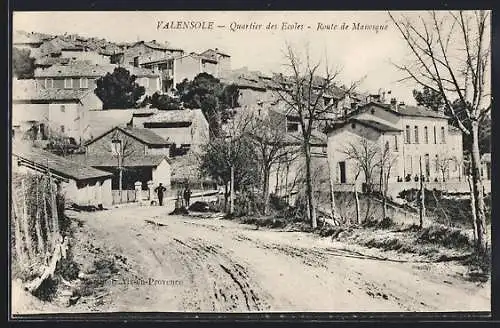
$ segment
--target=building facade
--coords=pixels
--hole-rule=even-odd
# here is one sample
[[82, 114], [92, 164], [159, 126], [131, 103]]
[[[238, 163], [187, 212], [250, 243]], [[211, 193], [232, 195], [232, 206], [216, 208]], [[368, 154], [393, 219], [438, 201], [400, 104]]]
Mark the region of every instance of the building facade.
[[36, 148], [25, 146], [14, 145], [12, 152], [12, 172], [24, 174], [28, 173], [41, 174], [51, 173], [57, 183], [61, 185], [61, 190], [66, 199], [66, 203], [72, 203], [81, 206], [109, 206], [112, 204], [111, 183], [111, 173], [104, 171], [95, 169], [53, 154], [43, 150]]
[[[462, 180], [463, 151], [462, 146], [462, 135], [459, 130], [449, 125], [447, 116], [440, 112], [428, 110], [426, 108], [411, 106], [370, 102], [352, 113], [343, 121], [333, 125], [328, 134], [328, 155], [333, 181], [340, 184], [350, 184], [354, 183], [360, 161], [352, 158], [345, 150], [356, 144], [359, 150], [364, 139], [369, 142], [372, 149], [378, 149], [376, 157], [380, 157], [385, 148], [389, 151], [392, 163], [389, 183], [408, 182], [419, 181], [419, 177], [423, 175], [427, 182], [453, 182]], [[377, 168], [373, 171], [373, 176], [377, 177], [381, 171]], [[366, 180], [362, 171], [358, 180]]]
[[161, 90], [160, 72], [129, 66], [122, 66], [110, 64], [104, 65], [97, 65], [79, 61], [70, 63], [66, 65], [53, 65], [44, 69], [36, 69], [34, 75], [38, 87], [42, 89], [86, 89], [94, 91], [97, 86], [97, 79], [113, 72], [115, 68], [122, 67], [128, 70], [130, 74], [136, 76], [136, 83], [145, 88], [145, 94], [150, 95]]
[[78, 143], [90, 137], [90, 130], [88, 113], [90, 109], [102, 109], [102, 101], [90, 90], [62, 89], [43, 89], [35, 88], [25, 92], [13, 92], [12, 105], [12, 116], [13, 128], [18, 128], [20, 133], [24, 133], [23, 128], [28, 126], [25, 122], [37, 122], [41, 127], [42, 131], [41, 135], [46, 135], [53, 134], [72, 138]]

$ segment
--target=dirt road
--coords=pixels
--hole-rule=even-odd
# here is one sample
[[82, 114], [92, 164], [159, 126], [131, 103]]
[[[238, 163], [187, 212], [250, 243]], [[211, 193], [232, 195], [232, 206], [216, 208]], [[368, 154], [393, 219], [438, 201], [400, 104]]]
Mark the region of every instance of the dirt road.
[[101, 311], [235, 311], [239, 312], [256, 311], [445, 311], [490, 311], [489, 285], [478, 286], [455, 275], [456, 271], [452, 264], [417, 263], [389, 261], [343, 250], [329, 241], [307, 233], [264, 230], [224, 220], [191, 218], [167, 215], [167, 209], [158, 207], [127, 207], [100, 212], [75, 214], [96, 237], [96, 242], [111, 248], [126, 259], [138, 279], [126, 282], [117, 280], [110, 288], [112, 295], [110, 303]]

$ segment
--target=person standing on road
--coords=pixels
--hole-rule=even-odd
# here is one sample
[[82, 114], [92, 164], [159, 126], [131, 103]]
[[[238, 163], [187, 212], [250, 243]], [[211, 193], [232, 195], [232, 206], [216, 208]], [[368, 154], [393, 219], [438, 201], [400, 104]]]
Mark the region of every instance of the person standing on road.
[[184, 195], [183, 195], [184, 197], [186, 208], [189, 208], [191, 193], [191, 189], [190, 191], [189, 185], [187, 185], [184, 191]]
[[159, 204], [159, 206], [163, 206], [163, 196], [166, 189], [162, 184], [163, 183], [159, 183], [159, 185], [156, 189], [155, 187], [155, 192], [157, 193]]

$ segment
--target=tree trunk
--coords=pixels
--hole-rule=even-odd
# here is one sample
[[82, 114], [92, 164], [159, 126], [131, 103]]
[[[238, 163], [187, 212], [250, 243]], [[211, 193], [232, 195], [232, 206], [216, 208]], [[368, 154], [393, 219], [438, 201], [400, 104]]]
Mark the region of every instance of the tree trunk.
[[31, 259], [33, 258], [33, 253], [32, 242], [29, 224], [28, 219], [28, 212], [26, 198], [26, 194], [24, 180], [21, 181], [22, 199], [22, 225], [24, 232], [25, 243], [26, 245], [28, 257]]
[[119, 166], [119, 187], [120, 203], [122, 199], [123, 181], [123, 170], [121, 166]]
[[269, 199], [270, 195], [269, 194], [269, 188], [270, 172], [270, 168], [266, 167], [264, 169], [263, 175], [264, 173], [263, 190], [264, 210], [264, 215], [268, 215], [269, 213], [269, 206], [270, 208]]
[[309, 141], [307, 139], [305, 142], [305, 146], [306, 172], [306, 189], [307, 199], [309, 206], [308, 213], [312, 228], [317, 228], [317, 223], [315, 203], [313, 192], [312, 180], [311, 165], [311, 157]]
[[425, 191], [423, 178], [422, 165], [422, 159], [420, 156], [419, 161], [420, 181], [420, 196], [419, 217], [419, 228], [423, 228], [423, 219], [425, 216]]
[[224, 196], [224, 211], [227, 212], [228, 210], [228, 197], [229, 199], [228, 184], [230, 182], [226, 182], [224, 186], [225, 187]]
[[52, 221], [52, 225], [53, 231], [52, 230], [53, 240], [55, 244], [59, 239], [59, 226], [57, 208], [56, 192], [54, 189], [54, 182], [51, 176], [49, 175], [50, 190], [51, 202]]
[[231, 173], [230, 171], [231, 178], [230, 197], [230, 214], [233, 214], [234, 212], [234, 199], [235, 195], [234, 176], [234, 166], [231, 166]]
[[361, 225], [360, 208], [358, 191], [357, 184], [357, 177], [356, 177], [354, 185], [355, 202], [356, 208], [356, 221], [358, 225]]
[[477, 246], [478, 252], [482, 255], [486, 254], [488, 243], [486, 239], [486, 219], [484, 201], [484, 197], [480, 172], [481, 162], [479, 148], [479, 124], [476, 120], [471, 122], [472, 128], [472, 157], [471, 166], [472, 172], [473, 192], [474, 196], [471, 201], [474, 202], [477, 230]]
[[384, 171], [384, 165], [381, 165], [381, 180], [380, 189], [382, 197], [382, 220], [386, 220], [385, 219], [387, 216], [387, 207], [386, 198], [385, 185], [384, 176], [385, 178]]
[[334, 184], [331, 169], [330, 163], [328, 159], [328, 153], [327, 155], [327, 163], [328, 167], [329, 185], [330, 191], [331, 209], [332, 219], [335, 219], [336, 213], [335, 195], [334, 190]]
[[41, 217], [41, 210], [39, 204], [40, 204], [39, 199], [39, 180], [37, 177], [35, 186], [36, 190], [36, 209], [35, 224], [35, 228], [37, 240], [38, 251], [40, 254], [44, 254], [45, 250], [45, 245], [41, 230], [41, 221], [40, 223]]
[[45, 230], [46, 234], [46, 239], [48, 244], [48, 248], [50, 251], [53, 247], [55, 243], [54, 244], [53, 236], [51, 232], [51, 227], [50, 222], [48, 218], [47, 204], [46, 189], [45, 187], [47, 182], [44, 178], [44, 187], [42, 190], [43, 207], [44, 215]]
[[467, 180], [469, 185], [471, 204], [472, 218], [473, 226], [474, 238], [474, 242], [477, 243], [478, 236], [477, 233], [477, 220], [476, 215], [475, 202], [473, 201], [474, 197], [474, 190], [473, 186], [472, 177], [469, 175], [467, 178]]

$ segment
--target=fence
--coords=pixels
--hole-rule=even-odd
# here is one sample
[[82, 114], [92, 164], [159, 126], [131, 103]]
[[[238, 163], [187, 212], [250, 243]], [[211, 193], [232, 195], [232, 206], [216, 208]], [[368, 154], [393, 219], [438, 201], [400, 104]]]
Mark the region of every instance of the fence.
[[122, 190], [121, 192], [118, 190], [112, 190], [112, 203], [113, 205], [118, 204], [122, 204], [126, 203], [135, 202], [137, 197], [136, 196], [136, 191], [134, 190]]
[[[469, 186], [467, 181], [453, 181], [451, 182], [425, 182], [424, 187], [428, 190], [438, 190], [445, 191], [449, 193], [469, 193], [470, 191]], [[410, 181], [406, 182], [394, 182], [388, 184], [388, 195], [395, 199], [402, 190], [420, 189], [420, 182]], [[350, 192], [354, 191], [354, 184], [350, 183], [340, 184], [333, 184], [333, 190], [336, 192]], [[483, 188], [485, 193], [491, 193], [491, 180], [483, 180]], [[380, 191], [380, 184], [372, 184], [372, 191]], [[361, 182], [358, 187], [358, 192], [364, 192]]]
[[58, 261], [65, 257], [68, 244], [68, 239], [62, 236], [68, 231], [68, 222], [64, 216], [64, 200], [57, 195], [57, 187], [54, 177], [48, 173], [44, 175], [32, 174], [12, 174], [11, 208], [11, 223], [13, 230], [12, 243], [14, 247], [14, 266], [20, 275], [27, 276], [40, 275], [25, 286], [27, 290], [34, 292], [39, 288], [43, 281], [54, 274]]

